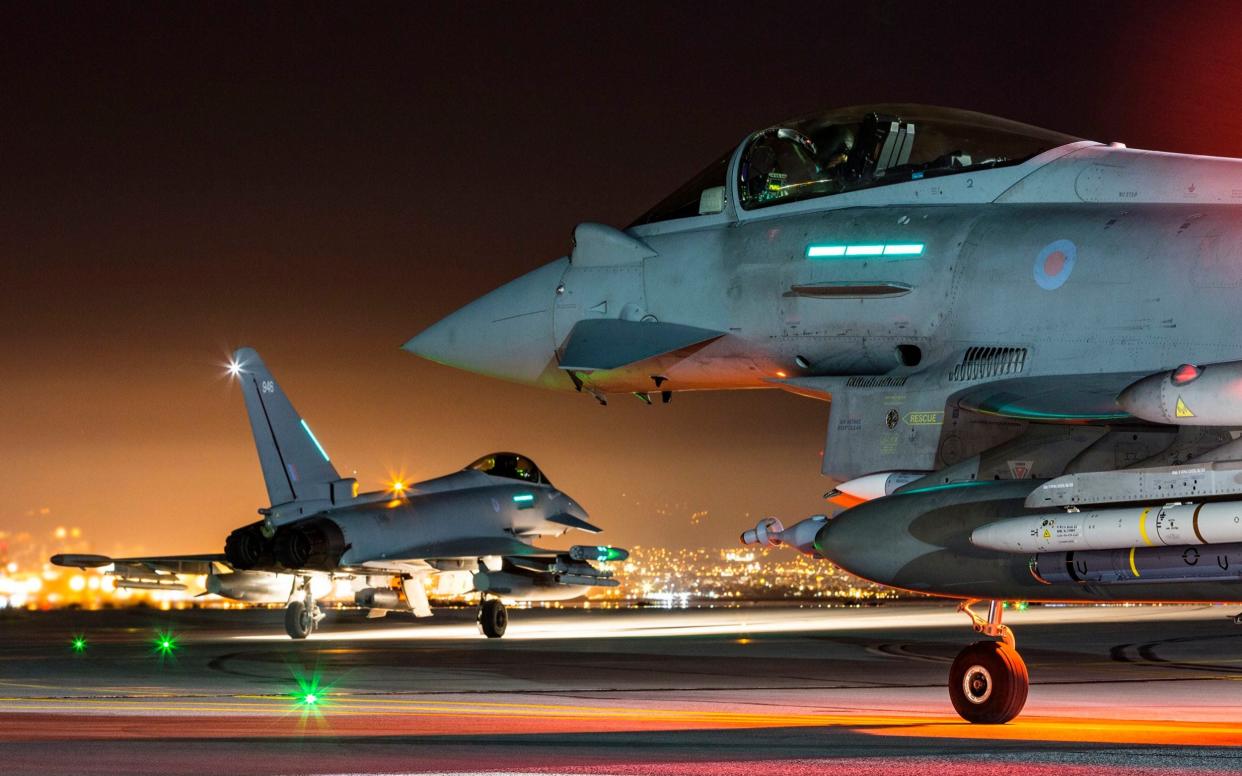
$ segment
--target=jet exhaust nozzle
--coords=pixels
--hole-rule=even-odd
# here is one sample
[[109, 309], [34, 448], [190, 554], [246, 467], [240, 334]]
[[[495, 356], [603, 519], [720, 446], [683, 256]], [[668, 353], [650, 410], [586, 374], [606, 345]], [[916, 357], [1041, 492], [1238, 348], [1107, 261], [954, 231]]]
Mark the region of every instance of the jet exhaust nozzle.
[[232, 531], [226, 539], [224, 553], [228, 562], [234, 569], [245, 570], [270, 565], [275, 561], [272, 541], [263, 536], [261, 529], [262, 522], [257, 522]]
[[275, 561], [288, 569], [334, 570], [346, 549], [343, 533], [338, 525], [329, 518], [320, 517], [310, 519], [281, 528], [276, 534], [274, 541]]

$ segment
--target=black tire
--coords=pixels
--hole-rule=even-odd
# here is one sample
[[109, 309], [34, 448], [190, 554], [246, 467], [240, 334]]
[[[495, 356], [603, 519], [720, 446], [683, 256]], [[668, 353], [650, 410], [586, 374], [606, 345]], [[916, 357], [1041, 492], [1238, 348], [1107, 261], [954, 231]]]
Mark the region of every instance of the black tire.
[[285, 626], [287, 634], [292, 638], [297, 640], [304, 639], [314, 630], [314, 621], [303, 601], [293, 601], [288, 604], [285, 611]]
[[1027, 699], [1029, 687], [1029, 675], [1024, 662], [1017, 651], [1002, 642], [980, 641], [964, 649], [952, 663], [948, 684], [951, 701], [958, 714], [968, 722], [980, 724], [1003, 724], [1015, 718], [1021, 711]]
[[507, 609], [501, 601], [489, 598], [481, 603], [478, 618], [478, 622], [481, 632], [488, 638], [499, 638], [503, 636], [507, 628], [508, 620]]

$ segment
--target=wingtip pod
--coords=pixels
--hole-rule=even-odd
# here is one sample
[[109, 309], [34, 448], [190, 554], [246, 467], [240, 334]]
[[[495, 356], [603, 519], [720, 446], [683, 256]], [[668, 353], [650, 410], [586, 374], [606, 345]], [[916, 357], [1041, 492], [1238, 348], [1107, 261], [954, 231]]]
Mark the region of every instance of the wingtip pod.
[[88, 554], [56, 554], [49, 559], [52, 564], [63, 567], [82, 568], [98, 568], [112, 564], [113, 560], [108, 556]]

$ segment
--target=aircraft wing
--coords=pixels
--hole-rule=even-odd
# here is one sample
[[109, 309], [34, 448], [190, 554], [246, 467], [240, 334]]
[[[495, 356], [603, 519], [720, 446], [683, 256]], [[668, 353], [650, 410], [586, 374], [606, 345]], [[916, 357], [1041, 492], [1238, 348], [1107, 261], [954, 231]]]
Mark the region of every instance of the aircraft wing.
[[557, 551], [538, 548], [514, 538], [498, 536], [470, 538], [428, 543], [407, 548], [388, 554], [392, 558], [399, 558], [403, 560], [462, 558], [475, 558], [494, 555], [509, 556], [555, 555]]
[[124, 567], [133, 569], [144, 568], [152, 572], [164, 572], [174, 574], [207, 574], [211, 572], [213, 562], [229, 566], [224, 554], [216, 554], [114, 558], [102, 555], [86, 554], [57, 554], [50, 559], [53, 564], [64, 567], [89, 568], [97, 568], [114, 564], [119, 568]]

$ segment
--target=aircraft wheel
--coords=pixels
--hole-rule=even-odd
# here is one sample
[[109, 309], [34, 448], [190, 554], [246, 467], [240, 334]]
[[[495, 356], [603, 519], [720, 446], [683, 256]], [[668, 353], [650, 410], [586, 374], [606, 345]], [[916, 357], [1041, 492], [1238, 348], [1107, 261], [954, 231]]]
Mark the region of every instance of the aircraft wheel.
[[285, 626], [287, 634], [294, 639], [305, 639], [313, 630], [315, 625], [313, 616], [302, 601], [292, 601], [287, 606], [285, 612]]
[[489, 638], [499, 638], [503, 636], [507, 628], [508, 620], [507, 609], [501, 601], [493, 599], [489, 599], [482, 602], [479, 612], [478, 619], [479, 628], [484, 635]]
[[1025, 664], [1017, 651], [1002, 642], [980, 641], [964, 649], [953, 662], [948, 682], [951, 701], [958, 714], [968, 722], [980, 724], [1003, 724], [1013, 719], [1020, 713], [1028, 697], [1029, 677]]

